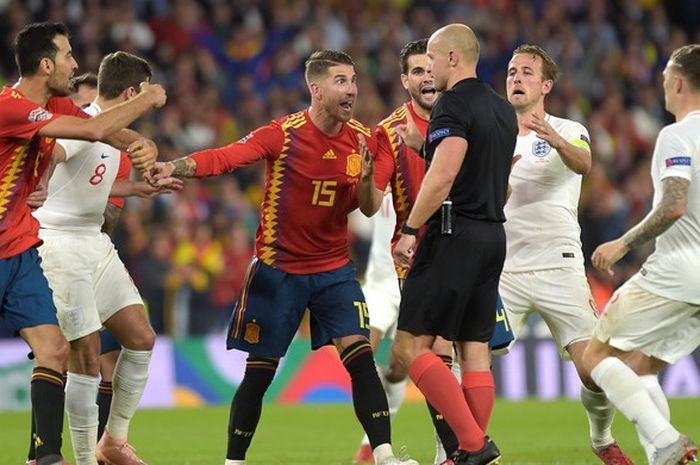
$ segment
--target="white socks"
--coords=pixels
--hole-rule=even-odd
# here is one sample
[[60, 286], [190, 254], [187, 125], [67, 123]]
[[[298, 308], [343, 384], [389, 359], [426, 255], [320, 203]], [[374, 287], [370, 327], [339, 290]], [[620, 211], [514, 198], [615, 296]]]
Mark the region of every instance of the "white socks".
[[98, 419], [98, 407], [96, 401], [98, 389], [98, 377], [68, 372], [67, 377], [65, 401], [65, 407], [68, 417], [72, 444], [77, 465], [97, 465], [95, 454], [97, 441]]
[[388, 443], [378, 445], [373, 451], [373, 453], [375, 460], [375, 464], [378, 465], [385, 461], [388, 457], [394, 457], [392, 446]]
[[392, 420], [392, 423], [397, 413], [405, 398], [406, 388], [408, 379], [407, 378], [403, 380], [395, 383], [390, 382], [384, 378], [384, 386], [387, 398], [391, 422]]
[[631, 421], [635, 424], [639, 432], [648, 439], [657, 450], [668, 446], [680, 437], [680, 433], [674, 428], [670, 424], [661, 412], [645, 387], [641, 379], [626, 365], [620, 360], [614, 357], [606, 357], [591, 371], [591, 376], [598, 386], [603, 389], [612, 403]]
[[599, 450], [613, 443], [614, 439], [611, 433], [611, 427], [615, 412], [615, 408], [608, 399], [604, 392], [593, 392], [583, 385], [581, 385], [580, 394], [580, 400], [586, 411], [589, 424], [589, 432], [591, 445], [595, 450]]
[[234, 460], [226, 459], [224, 465], [246, 465], [245, 462], [245, 460]]
[[128, 433], [129, 423], [137, 408], [145, 387], [148, 376], [148, 368], [153, 351], [139, 351], [122, 348], [115, 370], [113, 378], [113, 395], [110, 413], [106, 428], [111, 437], [118, 440], [126, 440]]
[[[645, 375], [640, 377], [641, 380], [654, 403], [666, 420], [670, 422], [670, 408], [666, 397], [659, 383], [658, 377], [655, 375]], [[648, 463], [652, 463], [653, 454], [655, 451], [654, 447], [638, 428], [637, 433], [640, 441], [644, 449], [648, 459]]]

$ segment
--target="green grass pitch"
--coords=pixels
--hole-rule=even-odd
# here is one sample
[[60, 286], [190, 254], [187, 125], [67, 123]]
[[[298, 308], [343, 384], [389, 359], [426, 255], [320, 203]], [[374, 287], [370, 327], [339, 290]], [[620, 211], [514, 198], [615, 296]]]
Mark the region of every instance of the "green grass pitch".
[[[350, 405], [286, 406], [266, 404], [261, 422], [248, 455], [248, 465], [349, 465], [361, 437], [361, 430]], [[502, 465], [593, 465], [599, 463], [588, 447], [587, 423], [581, 406], [573, 401], [556, 401], [546, 402], [529, 400], [521, 402], [497, 402], [489, 431], [503, 453]], [[200, 408], [139, 411], [132, 422], [130, 437], [139, 454], [150, 465], [223, 465], [226, 445], [227, 407], [202, 407]], [[405, 444], [409, 454], [423, 465], [432, 463], [434, 448], [432, 430], [424, 404], [411, 403], [403, 406], [396, 417], [393, 430], [395, 449]], [[0, 414], [0, 465], [24, 465], [28, 439], [29, 417], [27, 412]], [[700, 439], [700, 399], [676, 399], [671, 401], [672, 419], [675, 426], [696, 440]], [[614, 427], [616, 439], [638, 465], [645, 464], [643, 453], [631, 424], [618, 413]], [[64, 451], [67, 458], [73, 459], [66, 425]]]

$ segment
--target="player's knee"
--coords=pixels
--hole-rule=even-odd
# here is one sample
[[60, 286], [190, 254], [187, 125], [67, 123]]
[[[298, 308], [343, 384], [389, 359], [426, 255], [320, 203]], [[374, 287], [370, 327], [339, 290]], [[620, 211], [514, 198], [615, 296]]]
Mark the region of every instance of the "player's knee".
[[412, 361], [413, 359], [413, 353], [411, 345], [404, 343], [400, 341], [395, 341], [392, 347], [392, 356], [398, 366], [405, 371]]
[[70, 350], [70, 346], [60, 331], [56, 331], [46, 335], [41, 344], [37, 344], [36, 347], [32, 347], [37, 365], [45, 367], [61, 373], [66, 371], [67, 367]]
[[392, 362], [385, 373], [385, 378], [388, 382], [393, 383], [397, 383], [403, 381], [407, 376], [407, 372], [406, 368], [399, 363], [392, 360]]
[[122, 342], [123, 346], [131, 350], [144, 351], [151, 351], [155, 345], [156, 335], [153, 329], [150, 325], [146, 324], [139, 328], [138, 331], [134, 331], [130, 336], [127, 341]]

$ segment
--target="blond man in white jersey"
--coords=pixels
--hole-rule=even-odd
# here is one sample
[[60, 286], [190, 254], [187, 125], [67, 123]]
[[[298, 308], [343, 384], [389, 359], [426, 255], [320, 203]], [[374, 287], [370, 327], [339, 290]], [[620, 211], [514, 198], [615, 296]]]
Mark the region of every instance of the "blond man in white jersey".
[[[147, 319], [141, 298], [118, 256], [108, 235], [101, 232], [104, 210], [120, 164], [120, 151], [104, 143], [59, 139], [54, 152], [58, 164], [49, 182], [47, 201], [34, 214], [41, 223], [40, 236], [44, 243], [39, 250], [42, 260], [42, 267], [52, 289], [60, 326], [70, 345], [66, 391], [66, 408], [77, 465], [96, 465], [98, 460], [116, 465], [136, 465], [143, 464], [126, 442], [129, 422], [135, 411], [145, 386], [155, 335]], [[93, 116], [131, 98], [139, 93], [139, 84], [151, 78], [150, 66], [144, 60], [121, 51], [104, 57], [100, 67], [98, 98], [85, 111]], [[98, 383], [100, 344], [99, 331], [104, 324], [124, 347], [114, 372], [114, 392], [110, 416], [102, 438], [97, 446], [98, 408], [96, 402]]]
[[[592, 258], [594, 266], [611, 274], [613, 265], [630, 250], [654, 239], [656, 247], [637, 273], [616, 291], [596, 325], [594, 335], [585, 353], [584, 361], [596, 383], [601, 386], [615, 406], [636, 425], [639, 435], [654, 446], [651, 465], [679, 465], [695, 459], [699, 448], [669, 423], [670, 414], [665, 395], [648, 390], [645, 378], [656, 377], [661, 368], [691, 353], [700, 343], [700, 288], [697, 284], [697, 271], [700, 263], [700, 44], [683, 46], [674, 51], [664, 71], [665, 108], [675, 116], [676, 122], [666, 127], [659, 133], [651, 164], [651, 175], [654, 188], [653, 209], [643, 220], [618, 239], [600, 245], [594, 252]], [[624, 363], [630, 352], [639, 349], [646, 357], [648, 373], [640, 377]]]
[[516, 110], [519, 132], [514, 156], [522, 157], [513, 167], [510, 177], [511, 195], [505, 207], [507, 251], [499, 289], [508, 317], [516, 337], [532, 313], [537, 312], [547, 324], [563, 359], [572, 359], [581, 380], [581, 401], [588, 415], [590, 440], [594, 453], [607, 465], [630, 465], [631, 461], [621, 450], [610, 433], [615, 409], [591, 379], [582, 362], [584, 350], [595, 326], [596, 308], [585, 274], [577, 213], [582, 177], [591, 169], [591, 152], [588, 131], [580, 123], [546, 114], [544, 107], [545, 97], [549, 94], [558, 76], [557, 64], [540, 46], [523, 44], [515, 50], [508, 66], [507, 95]]

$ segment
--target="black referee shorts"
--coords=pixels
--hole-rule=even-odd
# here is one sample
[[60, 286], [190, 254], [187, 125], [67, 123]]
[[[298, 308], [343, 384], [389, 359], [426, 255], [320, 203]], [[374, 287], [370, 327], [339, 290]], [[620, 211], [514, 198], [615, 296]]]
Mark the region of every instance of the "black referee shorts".
[[404, 283], [397, 328], [418, 335], [438, 335], [452, 341], [470, 341], [487, 342], [492, 335], [495, 322], [494, 313], [496, 306], [499, 279], [505, 257], [505, 233], [502, 223], [480, 221], [462, 217], [454, 217], [453, 235], [442, 235], [438, 224], [432, 223], [421, 241], [413, 264]]

